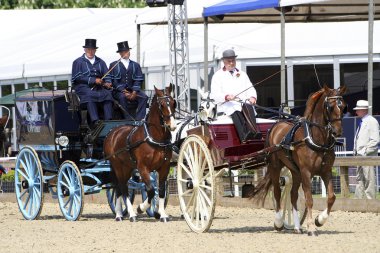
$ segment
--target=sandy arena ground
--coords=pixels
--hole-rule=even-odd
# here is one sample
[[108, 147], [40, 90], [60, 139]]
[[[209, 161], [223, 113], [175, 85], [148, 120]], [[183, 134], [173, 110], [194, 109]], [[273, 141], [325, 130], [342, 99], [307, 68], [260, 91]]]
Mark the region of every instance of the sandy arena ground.
[[29, 221], [24, 220], [18, 209], [17, 203], [5, 202], [0, 202], [0, 252], [127, 252], [219, 252], [325, 252], [372, 252], [380, 252], [379, 230], [380, 226], [380, 216], [376, 213], [362, 213], [334, 211], [326, 225], [319, 229], [319, 237], [309, 237], [305, 234], [297, 235], [290, 232], [275, 232], [272, 227], [274, 212], [270, 210], [229, 207], [229, 208], [217, 206], [212, 226], [208, 233], [198, 234], [191, 231], [184, 220], [180, 219], [180, 211], [178, 206], [168, 206], [168, 212], [172, 217], [172, 221], [168, 223], [161, 223], [144, 215], [136, 224], [128, 221], [116, 222], [107, 204], [85, 204], [81, 220], [74, 222], [64, 220], [57, 203], [45, 203], [39, 220]]

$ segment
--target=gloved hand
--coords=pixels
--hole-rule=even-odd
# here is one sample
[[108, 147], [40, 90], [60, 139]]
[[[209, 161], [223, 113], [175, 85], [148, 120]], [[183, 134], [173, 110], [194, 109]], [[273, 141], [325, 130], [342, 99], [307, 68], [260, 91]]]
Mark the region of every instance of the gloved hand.
[[131, 92], [133, 93], [129, 93], [129, 96], [128, 94], [127, 99], [132, 101], [136, 99], [137, 97], [137, 92], [135, 91]]
[[101, 78], [96, 78], [95, 83], [98, 85], [102, 85], [103, 81]]
[[104, 87], [108, 89], [111, 89], [112, 88], [112, 84], [110, 83], [104, 83]]

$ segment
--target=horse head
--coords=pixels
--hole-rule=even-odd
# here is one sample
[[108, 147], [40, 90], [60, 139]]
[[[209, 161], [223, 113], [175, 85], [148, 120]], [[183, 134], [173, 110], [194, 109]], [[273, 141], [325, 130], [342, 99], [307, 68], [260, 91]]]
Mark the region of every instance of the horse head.
[[[332, 134], [336, 137], [341, 136], [343, 132], [342, 125], [342, 121], [343, 115], [347, 108], [347, 106], [342, 96], [346, 91], [345, 85], [337, 89], [330, 89], [325, 84], [322, 89], [312, 95], [309, 99], [307, 103], [307, 108], [305, 111], [305, 115], [308, 119], [321, 124], [330, 128], [331, 128]], [[323, 114], [320, 113], [323, 112]]]
[[176, 129], [175, 111], [176, 107], [176, 102], [173, 98], [171, 94], [173, 87], [172, 83], [168, 86], [170, 87], [166, 87], [165, 90], [161, 90], [154, 87], [155, 89], [155, 93], [158, 105], [159, 113], [160, 113], [160, 117], [163, 123], [163, 126], [173, 131]]

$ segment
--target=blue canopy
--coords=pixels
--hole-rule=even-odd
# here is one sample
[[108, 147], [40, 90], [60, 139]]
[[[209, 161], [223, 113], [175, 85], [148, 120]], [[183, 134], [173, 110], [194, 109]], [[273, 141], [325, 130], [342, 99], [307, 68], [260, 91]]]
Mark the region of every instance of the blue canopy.
[[205, 17], [221, 15], [228, 13], [232, 13], [241, 12], [260, 9], [269, 8], [280, 7], [279, 0], [228, 0], [223, 2], [222, 2], [206, 8], [204, 9], [203, 16]]

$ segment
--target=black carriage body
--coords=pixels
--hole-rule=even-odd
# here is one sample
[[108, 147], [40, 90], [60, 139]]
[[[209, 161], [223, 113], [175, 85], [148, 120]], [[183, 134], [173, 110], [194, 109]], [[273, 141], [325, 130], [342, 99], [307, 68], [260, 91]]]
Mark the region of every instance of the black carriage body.
[[[77, 113], [69, 112], [67, 103], [64, 96], [65, 91], [53, 91], [35, 92], [16, 98], [17, 136], [17, 142], [19, 146], [19, 150], [25, 146], [30, 146], [36, 150], [41, 157], [41, 162], [44, 168], [56, 170], [61, 162], [66, 159], [78, 161], [81, 151], [80, 120]], [[61, 147], [56, 143], [56, 139], [63, 135], [69, 137], [69, 145], [66, 147]]]

